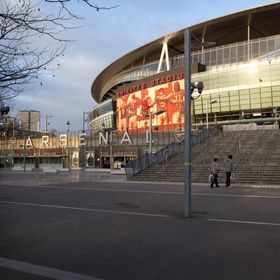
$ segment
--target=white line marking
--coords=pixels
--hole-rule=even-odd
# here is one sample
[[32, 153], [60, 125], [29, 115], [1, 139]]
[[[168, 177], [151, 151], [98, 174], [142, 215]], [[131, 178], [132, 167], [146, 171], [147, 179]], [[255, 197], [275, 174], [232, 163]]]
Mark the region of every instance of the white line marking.
[[142, 193], [161, 194], [171, 194], [182, 195], [185, 193], [181, 192], [177, 192], [163, 191], [159, 191], [141, 190], [121, 189], [102, 188], [96, 188], [78, 187], [69, 187], [51, 186], [41, 186], [36, 188], [47, 188], [61, 189], [80, 190], [85, 190], [94, 191], [115, 192], [119, 192], [138, 193]]
[[260, 225], [278, 226], [280, 226], [280, 223], [273, 223], [263, 222], [249, 221], [235, 220], [219, 219], [208, 219], [208, 221], [218, 222], [233, 223], [249, 224]]
[[131, 212], [124, 211], [106, 210], [90, 208], [71, 207], [67, 206], [55, 205], [39, 204], [31, 203], [18, 202], [8, 201], [0, 201], [0, 203], [7, 204], [22, 205], [27, 206], [44, 207], [51, 208], [64, 209], [75, 210], [93, 212], [97, 212], [106, 213], [117, 214], [136, 215], [140, 216], [157, 217], [166, 218], [170, 218], [170, 216], [169, 215], [155, 214], [151, 213]]
[[[72, 187], [52, 186], [24, 186], [26, 187], [30, 187], [40, 189], [38, 188], [47, 189], [58, 189], [79, 190], [97, 191], [110, 192], [120, 192], [137, 193], [141, 193], [160, 194], [169, 194], [180, 195], [184, 195], [184, 192], [168, 191], [160, 191], [140, 190], [121, 189], [101, 188], [97, 188], [77, 187]], [[232, 197], [253, 198], [257, 198], [276, 199], [280, 199], [280, 196], [273, 196], [257, 195], [227, 194], [207, 193], [201, 193], [193, 192], [192, 195], [197, 196], [211, 196], [216, 197], [214, 196], [221, 197]]]
[[6, 258], [0, 257], [0, 266], [6, 268], [18, 271], [20, 271], [35, 275], [42, 276], [54, 279], [61, 280], [103, 280], [100, 278], [98, 278], [86, 275], [70, 272], [57, 269], [29, 263], [14, 260]]
[[207, 194], [201, 193], [193, 193], [193, 195], [202, 196], [210, 196], [227, 197], [233, 197], [250, 198], [258, 198], [275, 199], [280, 199], [280, 196], [272, 196], [256, 195], [250, 195], [234, 194], [215, 194], [205, 193]]

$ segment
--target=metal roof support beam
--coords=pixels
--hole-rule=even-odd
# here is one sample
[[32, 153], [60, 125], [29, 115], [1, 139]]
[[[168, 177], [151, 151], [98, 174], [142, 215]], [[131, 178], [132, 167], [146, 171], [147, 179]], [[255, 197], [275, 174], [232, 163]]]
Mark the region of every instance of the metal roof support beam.
[[251, 25], [250, 27], [251, 23], [251, 14], [249, 14], [248, 19], [247, 32], [248, 48], [248, 61], [250, 61], [251, 54], [250, 49], [251, 51], [250, 45], [251, 47], [250, 40], [250, 29]]
[[170, 69], [169, 59], [168, 46], [167, 42], [164, 42], [162, 48], [161, 54], [158, 67], [157, 72], [158, 73], [160, 73], [164, 59], [165, 56], [166, 64], [166, 70], [169, 71]]
[[204, 49], [205, 41], [205, 37], [207, 26], [204, 26], [203, 30], [202, 39], [202, 43], [201, 41], [202, 45], [201, 47], [202, 55], [202, 59], [201, 63], [204, 64], [205, 64], [205, 56]]

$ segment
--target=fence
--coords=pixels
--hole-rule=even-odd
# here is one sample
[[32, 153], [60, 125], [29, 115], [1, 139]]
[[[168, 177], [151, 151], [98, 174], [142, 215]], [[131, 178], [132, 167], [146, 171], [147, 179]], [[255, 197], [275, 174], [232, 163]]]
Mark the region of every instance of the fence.
[[[134, 176], [141, 171], [148, 167], [156, 165], [167, 161], [168, 157], [175, 155], [184, 151], [184, 138], [179, 142], [174, 142], [169, 144], [155, 153], [150, 154], [146, 153], [133, 161], [129, 161], [126, 166], [126, 175], [128, 179]], [[192, 145], [198, 144], [204, 141], [208, 136], [214, 135], [218, 133], [218, 127], [210, 127], [212, 128], [202, 130], [198, 133], [192, 135]]]

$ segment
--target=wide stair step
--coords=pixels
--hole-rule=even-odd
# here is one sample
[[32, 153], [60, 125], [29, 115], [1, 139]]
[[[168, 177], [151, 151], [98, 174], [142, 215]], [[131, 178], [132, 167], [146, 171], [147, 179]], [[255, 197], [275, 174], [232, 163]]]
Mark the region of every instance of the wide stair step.
[[[209, 169], [214, 157], [217, 157], [220, 167], [219, 181], [223, 184], [225, 179], [225, 174], [223, 168], [223, 160], [228, 154], [232, 154], [236, 170], [235, 182], [243, 184], [280, 184], [280, 134], [279, 130], [271, 130], [261, 131], [226, 132], [222, 132], [215, 136], [209, 138], [204, 143], [198, 144], [192, 147], [192, 172], [191, 176], [193, 182], [208, 182], [209, 173]], [[134, 176], [130, 180], [147, 181], [159, 181], [184, 182], [184, 154], [182, 153], [168, 159], [168, 164], [161, 164], [145, 169]]]

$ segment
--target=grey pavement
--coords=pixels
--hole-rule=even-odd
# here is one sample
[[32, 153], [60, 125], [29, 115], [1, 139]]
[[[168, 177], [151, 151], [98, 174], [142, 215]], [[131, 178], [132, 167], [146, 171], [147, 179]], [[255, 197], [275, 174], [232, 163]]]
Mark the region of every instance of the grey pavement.
[[11, 184], [34, 185], [38, 185], [51, 184], [71, 182], [79, 182], [102, 181], [114, 181], [123, 182], [127, 181], [125, 175], [112, 175], [107, 171], [103, 170], [99, 170], [87, 172], [83, 170], [68, 171], [59, 172], [55, 173], [38, 171], [15, 171], [0, 169], [0, 184]]
[[[127, 180], [126, 175], [115, 174], [111, 174], [108, 170], [96, 169], [92, 171], [76, 170], [67, 172], [67, 171], [60, 172], [54, 173], [38, 171], [13, 171], [10, 169], [0, 169], [0, 184], [9, 184], [36, 185], [54, 184], [58, 183], [81, 182], [101, 181], [106, 182], [118, 182], [134, 184], [150, 184], [150, 181], [133, 181]], [[269, 188], [280, 188], [280, 181], [278, 185], [258, 184], [246, 184], [235, 182], [231, 184], [234, 187]], [[153, 181], [152, 184], [158, 184], [165, 185], [163, 184], [183, 185], [183, 182], [157, 182]], [[192, 182], [192, 186], [209, 186], [209, 182]]]
[[56, 279], [63, 280], [131, 280], [171, 280], [225, 280], [274, 280], [279, 279], [280, 273], [279, 261], [280, 257], [280, 188], [257, 188], [235, 185], [230, 189], [220, 188], [209, 189], [208, 184], [193, 184], [192, 218], [183, 218], [184, 191], [183, 184], [126, 181], [123, 175], [97, 174], [85, 174], [81, 171], [74, 174], [53, 174], [15, 173], [0, 171], [0, 280]]

